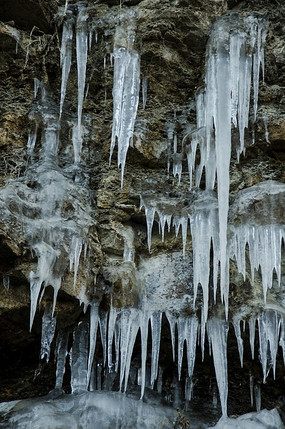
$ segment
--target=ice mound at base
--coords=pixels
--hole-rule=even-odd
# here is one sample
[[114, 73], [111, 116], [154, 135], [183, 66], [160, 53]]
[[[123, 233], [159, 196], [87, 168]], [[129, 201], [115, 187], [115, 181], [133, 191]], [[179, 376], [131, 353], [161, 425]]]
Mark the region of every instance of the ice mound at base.
[[249, 413], [242, 415], [235, 419], [231, 418], [222, 418], [215, 426], [207, 429], [285, 429], [277, 409], [267, 410], [265, 409], [261, 411]]
[[109, 429], [107, 428], [142, 429], [173, 428], [178, 413], [172, 408], [164, 406], [157, 406], [145, 403], [116, 392], [89, 392], [78, 395], [62, 395], [56, 398], [48, 397], [9, 402], [0, 404], [0, 428], [11, 429]]

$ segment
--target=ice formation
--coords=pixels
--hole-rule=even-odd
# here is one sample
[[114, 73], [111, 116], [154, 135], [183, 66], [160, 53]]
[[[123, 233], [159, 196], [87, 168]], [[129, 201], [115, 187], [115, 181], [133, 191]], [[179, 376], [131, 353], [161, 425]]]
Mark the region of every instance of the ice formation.
[[73, 33], [74, 17], [72, 11], [68, 10], [66, 12], [66, 16], [65, 20], [63, 24], [62, 36], [60, 56], [60, 64], [62, 69], [61, 86], [60, 111], [60, 118], [62, 113], [68, 79], [71, 66], [72, 56], [72, 45]]
[[[30, 271], [30, 294], [31, 298], [30, 313], [30, 330], [32, 326], [38, 302], [42, 299], [46, 286], [53, 286], [54, 292], [52, 315], [55, 309], [56, 301], [62, 278], [70, 260], [70, 270], [73, 269], [75, 283], [83, 244], [87, 239], [88, 227], [92, 222], [89, 212], [89, 203], [84, 208], [79, 199], [89, 199], [88, 191], [81, 182], [74, 183], [69, 172], [60, 168], [58, 164], [58, 156], [59, 134], [58, 118], [49, 100], [49, 96], [44, 86], [40, 84], [41, 90], [37, 100], [37, 118], [41, 112], [41, 121], [43, 130], [39, 155], [31, 158], [25, 177], [9, 182], [1, 193], [1, 207], [3, 207], [3, 218], [8, 220], [20, 216], [24, 238], [32, 253], [37, 259], [36, 270]], [[64, 209], [67, 198], [73, 213], [71, 217], [65, 218]], [[33, 144], [29, 149], [33, 149], [37, 137], [33, 137]], [[48, 351], [44, 352], [48, 359]], [[34, 182], [34, 186], [29, 185]]]
[[156, 216], [158, 217], [158, 222], [162, 237], [162, 241], [164, 241], [166, 226], [169, 233], [172, 226], [177, 237], [181, 228], [183, 248], [183, 254], [185, 254], [186, 248], [187, 235], [191, 230], [193, 253], [193, 273], [194, 295], [194, 304], [195, 302], [199, 285], [201, 285], [203, 292], [203, 303], [204, 307], [203, 316], [204, 323], [207, 319], [209, 294], [211, 247], [213, 247], [213, 279], [214, 297], [216, 300], [219, 258], [219, 238], [218, 233], [217, 202], [215, 196], [211, 191], [197, 194], [193, 192], [189, 206], [181, 205], [180, 199], [175, 199], [154, 197], [142, 196], [140, 208], [144, 207], [146, 216], [148, 248], [151, 249], [151, 239], [153, 226]]
[[[219, 256], [221, 297], [224, 302], [226, 317], [228, 313], [228, 295], [229, 273], [228, 244], [229, 179], [229, 170], [232, 147], [232, 127], [238, 128], [239, 134], [239, 144], [236, 149], [238, 158], [245, 149], [244, 140], [245, 130], [249, 128], [251, 89], [253, 85], [253, 123], [256, 119], [260, 68], [264, 71], [264, 46], [267, 30], [267, 22], [264, 17], [252, 15], [244, 17], [236, 13], [221, 16], [215, 23], [208, 43], [207, 50], [205, 82], [205, 90], [197, 95], [196, 102], [196, 129], [187, 132], [187, 139], [191, 139], [191, 145], [185, 143], [181, 153], [177, 153], [177, 136], [174, 124], [170, 121], [168, 131], [168, 146], [173, 146], [173, 174], [181, 181], [183, 151], [186, 153], [190, 179], [190, 186], [192, 186], [192, 174], [196, 168], [196, 186], [200, 185], [204, 170], [207, 190], [212, 190], [217, 180], [218, 206]], [[200, 164], [195, 166], [198, 146], [200, 150]]]
[[118, 166], [121, 166], [121, 186], [123, 183], [124, 171], [127, 153], [129, 146], [132, 142], [139, 99], [140, 81], [140, 57], [134, 48], [134, 39], [135, 35], [133, 26], [129, 25], [127, 28], [121, 27], [117, 27], [115, 36], [113, 57], [114, 59], [113, 99], [113, 122], [110, 153], [110, 161], [116, 144], [118, 145], [118, 153], [117, 158], [118, 162]]
[[[88, 45], [88, 30], [87, 23], [88, 15], [86, 10], [84, 6], [80, 4], [77, 18], [76, 27], [76, 45], [77, 67], [78, 91], [78, 110], [77, 137], [79, 150], [79, 154], [80, 154], [82, 143], [82, 114], [84, 94], [85, 90], [86, 72], [87, 61]], [[78, 162], [81, 158], [77, 157], [74, 162]]]
[[41, 350], [40, 355], [41, 359], [45, 358], [47, 362], [49, 361], [51, 344], [53, 340], [55, 332], [56, 324], [56, 319], [52, 314], [51, 308], [47, 307], [44, 314], [42, 318], [42, 327], [41, 346]]
[[267, 290], [272, 287], [274, 274], [276, 275], [278, 284], [280, 287], [281, 277], [281, 263], [282, 241], [285, 242], [285, 229], [283, 225], [273, 224], [263, 225], [257, 226], [248, 224], [244, 224], [236, 227], [232, 227], [233, 237], [231, 241], [232, 245], [232, 257], [235, 257], [239, 272], [243, 274], [244, 280], [246, 277], [246, 251], [248, 246], [249, 257], [251, 269], [251, 277], [254, 282], [255, 272], [260, 269], [265, 304], [266, 300]]
[[[175, 298], [171, 297], [165, 307], [156, 297], [161, 292], [160, 282], [173, 274], [156, 266], [151, 275], [147, 272], [146, 263], [141, 261], [141, 272], [135, 280], [145, 287], [146, 293], [136, 307], [116, 308], [111, 301], [109, 311], [102, 311], [98, 301], [85, 302], [90, 312], [89, 324], [81, 322], [74, 329], [72, 347], [69, 351], [69, 333], [61, 331], [58, 335], [55, 348], [56, 370], [56, 390], [61, 390], [68, 356], [70, 361], [72, 394], [112, 388], [117, 374], [119, 390], [126, 393], [130, 379], [140, 386], [141, 399], [149, 387], [161, 393], [163, 370], [159, 365], [160, 344], [163, 315], [168, 319], [173, 360], [177, 360], [178, 373], [173, 382], [176, 387], [181, 377], [184, 350], [186, 351], [187, 375], [185, 386], [185, 399], [189, 401], [194, 387], [192, 379], [198, 342], [204, 355], [206, 333], [213, 357], [223, 417], [227, 416], [227, 336], [230, 322], [208, 313], [210, 287], [215, 304], [220, 279], [220, 294], [228, 315], [229, 259], [235, 259], [239, 271], [246, 280], [247, 274], [246, 255], [248, 247], [252, 281], [260, 269], [265, 301], [268, 288], [272, 287], [274, 276], [281, 284], [281, 248], [285, 238], [284, 227], [275, 223], [258, 225], [247, 223], [228, 225], [229, 199], [229, 169], [232, 147], [231, 141], [232, 127], [238, 128], [239, 134], [237, 157], [245, 150], [244, 139], [245, 131], [249, 126], [251, 85], [253, 88], [253, 122], [257, 115], [259, 69], [264, 67], [263, 49], [267, 24], [262, 18], [251, 15], [247, 17], [231, 14], [220, 18], [215, 25], [208, 44], [205, 83], [205, 90], [196, 96], [196, 128], [188, 127], [183, 138], [179, 139], [175, 126], [176, 118], [168, 124], [168, 171], [172, 157], [174, 174], [181, 182], [183, 157], [186, 152], [191, 188], [194, 170], [196, 175], [195, 184], [199, 187], [205, 172], [206, 190], [190, 190], [187, 202], [166, 195], [162, 197], [143, 195], [141, 205], [145, 210], [148, 246], [151, 251], [153, 224], [157, 221], [163, 242], [173, 227], [176, 237], [181, 231], [183, 254], [187, 259], [187, 235], [191, 233], [193, 253], [193, 285], [181, 274], [185, 289], [193, 286], [192, 306], [188, 305], [188, 311], [175, 312]], [[91, 221], [88, 203], [83, 209], [76, 195], [81, 194], [86, 201], [89, 197], [82, 182], [74, 184], [68, 172], [62, 170], [58, 163], [60, 121], [62, 114], [72, 59], [72, 44], [75, 20], [75, 28], [78, 89], [77, 122], [73, 126], [74, 161], [79, 169], [83, 133], [82, 117], [88, 49], [92, 43], [92, 31], [88, 31], [86, 10], [80, 2], [77, 16], [67, 7], [63, 27], [60, 60], [62, 74], [59, 117], [48, 103], [48, 95], [41, 82], [35, 82], [35, 98], [39, 99], [43, 133], [38, 161], [33, 158], [37, 137], [38, 121], [28, 138], [27, 149], [32, 164], [25, 180], [8, 184], [1, 196], [6, 218], [21, 215], [25, 239], [37, 260], [36, 269], [30, 273], [31, 308], [30, 321], [31, 329], [38, 303], [42, 298], [46, 287], [50, 285], [54, 290], [53, 307], [43, 315], [41, 357], [49, 360], [55, 329], [54, 309], [62, 278], [68, 267], [74, 273], [73, 282], [76, 288], [80, 260]], [[117, 143], [122, 186], [128, 148], [132, 143], [138, 106], [140, 85], [140, 57], [134, 47], [134, 23], [130, 20], [116, 28], [114, 47], [113, 118], [110, 159]], [[278, 344], [282, 347], [285, 362], [285, 337], [284, 316], [276, 309], [266, 309], [249, 319], [250, 348], [254, 358], [255, 329], [258, 325], [259, 354], [262, 366], [264, 383], [272, 366], [274, 377]], [[132, 228], [125, 227], [121, 232], [124, 243], [123, 263], [134, 265], [135, 257], [134, 235]], [[243, 366], [243, 334], [241, 328], [242, 317], [236, 316], [232, 321], [237, 341], [240, 360]], [[133, 369], [131, 359], [138, 336], [140, 337], [141, 355], [140, 368]], [[259, 415], [252, 415], [241, 424], [227, 420], [232, 427], [252, 427], [251, 422], [261, 421]], [[255, 390], [256, 408], [260, 410], [260, 386], [250, 379], [252, 404]], [[196, 315], [195, 306], [200, 284], [203, 294], [201, 317]], [[145, 110], [147, 98], [147, 78], [142, 79], [142, 103]], [[65, 218], [63, 209], [66, 197], [72, 206], [72, 216]], [[200, 153], [200, 165], [196, 166], [196, 155], [199, 147]], [[33, 190], [28, 184], [31, 178], [37, 185]], [[98, 353], [98, 340], [100, 336], [102, 351]], [[12, 203], [16, 200], [18, 205], [16, 213]], [[213, 193], [216, 180], [218, 197]], [[148, 349], [149, 342], [151, 333], [151, 354]], [[184, 293], [184, 304], [190, 300]], [[77, 422], [71, 418], [70, 427]], [[178, 391], [173, 402], [178, 401]]]
[[82, 117], [83, 103], [85, 92], [86, 72], [88, 53], [88, 24], [87, 26], [88, 14], [84, 5], [78, 2], [78, 10], [77, 17], [75, 17], [73, 7], [68, 7], [63, 12], [63, 18], [64, 16], [60, 55], [60, 65], [62, 70], [60, 99], [59, 120], [61, 119], [68, 81], [72, 60], [72, 59], [74, 24], [76, 19], [76, 29], [75, 33], [76, 45], [77, 75], [78, 96], [77, 111], [77, 123], [73, 128], [74, 161], [77, 165], [80, 161], [80, 157], [81, 153], [83, 133], [82, 126]]

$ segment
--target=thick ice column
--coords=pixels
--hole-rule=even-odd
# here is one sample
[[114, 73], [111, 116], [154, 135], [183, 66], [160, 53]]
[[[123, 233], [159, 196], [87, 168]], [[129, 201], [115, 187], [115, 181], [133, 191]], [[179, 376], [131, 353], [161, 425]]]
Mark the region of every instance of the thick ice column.
[[60, 111], [59, 117], [61, 118], [64, 100], [65, 98], [67, 84], [71, 65], [72, 55], [72, 47], [73, 31], [74, 19], [72, 11], [67, 9], [66, 16], [65, 20], [63, 24], [62, 39], [61, 43], [60, 60], [60, 65], [62, 70], [61, 85]]
[[88, 351], [87, 330], [87, 324], [81, 321], [78, 326], [74, 332], [73, 344], [72, 349], [70, 353], [71, 359], [71, 385], [72, 393], [80, 393], [86, 391], [87, 381], [87, 355]]
[[128, 148], [131, 143], [133, 138], [134, 128], [139, 99], [140, 79], [140, 57], [134, 48], [134, 30], [131, 25], [127, 28], [117, 27], [114, 44], [114, 51], [113, 55], [114, 59], [113, 97], [113, 122], [110, 153], [110, 161], [117, 141], [118, 149], [118, 154], [117, 159], [118, 163], [118, 167], [121, 166], [121, 187], [123, 184], [124, 170]]
[[56, 383], [55, 388], [57, 389], [61, 389], [62, 387], [64, 374], [65, 372], [65, 366], [67, 353], [68, 339], [68, 333], [63, 331], [60, 331], [57, 337], [55, 350], [56, 368]]
[[222, 412], [223, 416], [227, 416], [227, 407], [228, 385], [227, 362], [227, 345], [228, 323], [218, 318], [214, 317], [214, 318], [208, 320], [207, 327], [209, 342], [211, 345], [212, 350], [215, 369], [216, 376], [219, 392], [221, 404]]

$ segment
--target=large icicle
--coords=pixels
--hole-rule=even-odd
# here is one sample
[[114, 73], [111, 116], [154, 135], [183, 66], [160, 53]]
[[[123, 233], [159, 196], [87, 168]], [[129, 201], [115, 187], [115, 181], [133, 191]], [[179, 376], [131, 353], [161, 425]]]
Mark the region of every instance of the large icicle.
[[215, 317], [208, 320], [207, 327], [209, 342], [211, 346], [212, 350], [215, 369], [216, 376], [219, 392], [222, 411], [223, 416], [227, 416], [227, 407], [228, 385], [227, 362], [227, 345], [228, 323], [227, 323], [221, 319]]
[[65, 20], [63, 24], [62, 38], [60, 56], [60, 65], [62, 70], [61, 85], [60, 111], [60, 118], [61, 118], [66, 91], [67, 84], [71, 65], [72, 55], [72, 47], [73, 31], [74, 19], [72, 11], [68, 10], [66, 12], [66, 16]]
[[99, 314], [98, 310], [99, 304], [98, 302], [92, 302], [90, 306], [90, 316], [89, 337], [89, 353], [88, 357], [87, 376], [87, 381], [86, 388], [87, 390], [90, 382], [90, 380], [91, 372], [93, 363], [95, 350], [96, 346], [97, 334], [99, 318]]
[[118, 150], [118, 166], [121, 166], [121, 187], [123, 184], [124, 170], [128, 148], [131, 143], [133, 138], [134, 128], [139, 99], [140, 81], [140, 56], [134, 49], [134, 31], [131, 25], [127, 28], [117, 27], [115, 37], [114, 54], [113, 52], [114, 62], [113, 97], [113, 122], [110, 153], [110, 161], [117, 140]]
[[80, 6], [76, 24], [76, 44], [77, 66], [78, 90], [78, 118], [77, 127], [75, 130], [75, 134], [74, 141], [77, 141], [77, 148], [78, 148], [75, 152], [75, 163], [78, 163], [80, 160], [80, 156], [82, 144], [82, 114], [84, 94], [85, 90], [86, 72], [87, 61], [88, 43], [88, 30], [87, 23], [88, 15], [86, 10], [84, 6]]

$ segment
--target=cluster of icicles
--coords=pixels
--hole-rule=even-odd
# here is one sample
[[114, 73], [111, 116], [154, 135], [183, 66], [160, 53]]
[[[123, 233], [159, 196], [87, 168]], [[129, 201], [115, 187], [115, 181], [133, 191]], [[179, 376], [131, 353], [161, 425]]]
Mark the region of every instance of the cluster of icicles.
[[[217, 201], [212, 192], [208, 191], [201, 194], [190, 207], [183, 207], [177, 214], [178, 200], [172, 199], [145, 197], [141, 198], [141, 208], [144, 207], [146, 216], [148, 244], [150, 250], [153, 226], [156, 218], [161, 234], [162, 241], [164, 241], [166, 231], [170, 232], [172, 226], [177, 237], [181, 227], [183, 254], [186, 250], [187, 235], [191, 233], [193, 254], [193, 271], [194, 305], [199, 285], [203, 288], [203, 312], [202, 321], [206, 323], [208, 311], [210, 278], [212, 278], [213, 294], [214, 302], [216, 302], [220, 259], [219, 226], [218, 218]], [[237, 226], [229, 225], [229, 237], [227, 241], [226, 267], [229, 267], [230, 260], [235, 260], [238, 270], [246, 281], [247, 275], [247, 248], [250, 264], [251, 280], [254, 284], [255, 274], [260, 269], [265, 304], [266, 300], [267, 290], [273, 286], [275, 275], [279, 287], [281, 283], [282, 249], [285, 239], [285, 229], [284, 225], [273, 224], [263, 225], [241, 224]], [[268, 182], [268, 189], [270, 189], [271, 182]]]
[[[100, 312], [98, 303], [92, 302], [90, 306], [90, 323], [80, 322], [73, 332], [73, 345], [69, 352], [68, 347], [68, 332], [60, 332], [57, 339], [55, 352], [57, 364], [56, 375], [56, 390], [62, 387], [67, 355], [70, 354], [71, 377], [71, 386], [73, 394], [94, 389], [102, 390], [103, 378], [107, 380], [110, 375], [118, 373], [120, 390], [126, 391], [130, 374], [131, 360], [135, 343], [139, 332], [141, 340], [141, 366], [137, 374], [135, 382], [141, 385], [141, 398], [146, 386], [157, 389], [161, 394], [161, 379], [163, 370], [159, 365], [160, 341], [161, 334], [162, 312], [131, 308], [119, 309], [111, 307], [109, 312]], [[192, 379], [195, 363], [197, 342], [200, 342], [203, 360], [206, 333], [208, 338], [209, 352], [213, 357], [223, 416], [227, 414], [227, 398], [228, 392], [227, 369], [227, 338], [229, 327], [229, 323], [219, 318], [213, 317], [208, 320], [206, 332], [201, 326], [196, 315], [190, 316], [175, 316], [171, 313], [165, 312], [170, 328], [173, 357], [173, 361], [177, 359], [178, 377], [179, 381], [181, 376], [184, 342], [187, 347], [187, 373], [185, 385], [185, 402], [191, 399], [193, 386]], [[264, 383], [270, 370], [275, 374], [277, 350], [280, 344], [283, 351], [283, 359], [285, 363], [285, 319], [277, 310], [269, 309], [249, 319], [248, 324], [251, 352], [254, 360], [256, 321], [258, 325], [259, 343], [259, 354], [262, 366]], [[50, 347], [55, 331], [55, 319], [48, 310], [43, 317], [41, 357], [49, 359]], [[241, 365], [243, 367], [243, 344], [242, 333], [246, 328], [246, 321], [236, 316], [232, 321], [237, 341]], [[151, 356], [150, 373], [146, 371], [148, 356], [148, 343], [149, 322], [151, 327]], [[95, 353], [98, 329], [100, 329], [100, 335], [103, 353], [103, 361]], [[96, 364], [100, 369], [100, 384], [96, 372]], [[250, 378], [250, 389], [254, 386]]]
[[[114, 62], [113, 107], [113, 122], [110, 155], [110, 162], [116, 142], [118, 146], [118, 166], [121, 166], [121, 183], [123, 183], [124, 170], [128, 148], [132, 142], [136, 117], [138, 106], [140, 86], [140, 57], [134, 48], [135, 33], [132, 24], [132, 14], [125, 13], [128, 20], [128, 25], [121, 25], [116, 28], [114, 36], [114, 49], [110, 59]], [[73, 130], [73, 140], [75, 155], [75, 162], [79, 162], [82, 143], [82, 115], [86, 78], [86, 70], [88, 55], [88, 48], [91, 49], [92, 44], [93, 32], [97, 42], [97, 33], [96, 22], [92, 22], [88, 23], [88, 12], [83, 4], [77, 3], [76, 33], [76, 45], [78, 88], [78, 119]], [[72, 54], [73, 46], [72, 41], [73, 37], [75, 17], [74, 12], [74, 6], [69, 6], [65, 12], [65, 17], [63, 25], [60, 62], [62, 70], [60, 107], [60, 116], [61, 118], [65, 98], [67, 85], [72, 61]], [[145, 107], [146, 99], [146, 80], [143, 80], [143, 104]]]
[[[228, 322], [218, 318], [210, 318], [207, 322], [211, 250], [213, 245], [214, 296], [216, 292], [219, 276], [221, 297], [228, 315], [229, 258], [235, 257], [240, 271], [246, 277], [245, 249], [248, 243], [252, 273], [261, 266], [265, 298], [267, 289], [272, 283], [272, 276], [275, 269], [280, 284], [281, 262], [280, 249], [285, 232], [282, 227], [268, 225], [259, 227], [243, 225], [233, 230], [231, 244], [228, 240], [229, 182], [229, 169], [231, 154], [231, 126], [239, 129], [240, 142], [237, 151], [238, 157], [244, 150], [244, 131], [248, 128], [251, 91], [253, 85], [253, 122], [257, 113], [259, 70], [264, 67], [263, 50], [267, 26], [263, 18], [250, 15], [245, 18], [235, 14], [220, 18], [215, 25], [208, 45], [205, 84], [205, 90], [196, 97], [197, 128], [183, 138], [183, 147], [187, 156], [191, 186], [192, 182], [192, 173], [196, 170], [196, 186], [200, 186], [203, 170], [205, 171], [206, 189], [202, 204], [180, 213], [167, 211], [167, 204], [152, 203], [143, 199], [142, 204], [146, 212], [148, 243], [150, 249], [153, 223], [157, 212], [163, 240], [165, 235], [165, 227], [173, 225], [177, 235], [181, 227], [185, 253], [188, 229], [190, 224], [193, 245], [194, 293], [196, 297], [198, 285], [202, 285], [204, 306], [200, 325], [196, 316], [190, 317], [166, 315], [170, 325], [173, 353], [175, 359], [175, 330], [178, 336], [178, 373], [180, 379], [183, 353], [183, 343], [187, 343], [188, 376], [191, 381], [195, 362], [197, 338], [200, 329], [201, 345], [203, 351], [206, 330], [214, 361], [223, 414], [227, 414], [227, 342]], [[129, 376], [133, 348], [139, 331], [141, 339], [141, 396], [145, 388], [148, 334], [149, 323], [151, 324], [152, 342], [150, 386], [153, 387], [159, 371], [159, 354], [162, 313], [133, 308], [117, 309], [113, 307], [102, 316], [97, 303], [90, 303], [89, 343], [87, 338], [88, 326], [83, 322], [75, 329], [73, 344], [70, 356], [72, 392], [88, 389], [92, 384], [95, 351], [98, 325], [100, 329], [103, 351], [103, 365], [107, 364], [107, 371], [113, 368], [120, 373], [120, 389], [126, 390]], [[134, 47], [134, 27], [118, 27], [115, 34], [114, 52], [113, 121], [110, 158], [117, 142], [118, 148], [118, 164], [121, 168], [121, 182], [123, 183], [124, 169], [128, 148], [132, 141], [138, 105], [140, 81], [140, 58]], [[62, 77], [59, 121], [62, 116], [67, 85], [72, 59], [72, 47], [73, 31], [76, 19], [76, 46], [78, 82], [78, 103], [77, 120], [73, 128], [74, 163], [79, 164], [82, 144], [82, 115], [86, 76], [88, 49], [91, 45], [93, 30], [88, 28], [88, 14], [84, 6], [79, 4], [76, 18], [72, 9], [67, 8], [63, 25], [61, 52]], [[284, 351], [284, 321], [275, 311], [266, 311], [258, 316], [260, 355], [265, 379], [267, 374], [268, 356], [270, 352], [275, 372], [276, 351], [279, 341]], [[33, 293], [34, 288], [40, 289], [42, 283], [55, 285], [43, 272], [49, 271], [46, 262], [39, 261], [37, 274], [31, 280], [31, 324], [33, 319], [38, 295]], [[58, 337], [56, 350], [57, 366], [56, 387], [60, 388], [62, 384], [68, 345], [67, 335], [63, 334]], [[42, 357], [49, 357], [49, 347], [54, 334], [55, 321], [52, 315], [43, 318]], [[174, 175], [182, 176], [182, 155], [177, 153], [177, 136], [171, 127], [168, 134], [170, 143], [174, 145]], [[70, 266], [74, 264], [77, 270], [83, 242], [76, 239], [71, 244]], [[242, 341], [239, 321], [235, 321], [234, 326], [242, 362]], [[251, 318], [250, 323], [250, 340], [253, 352], [255, 325], [256, 318]], [[46, 141], [50, 142], [54, 131], [46, 127]], [[200, 165], [196, 169], [196, 156], [198, 146], [200, 150]], [[217, 180], [218, 198], [216, 202], [212, 191]], [[38, 251], [42, 261], [47, 260], [48, 252], [41, 255], [41, 246]], [[146, 100], [146, 79], [143, 83], [144, 108]], [[125, 38], [124, 47], [119, 43]], [[33, 146], [34, 137], [28, 143]]]

